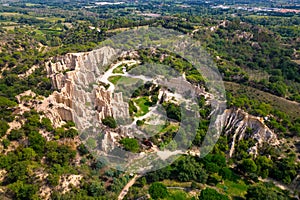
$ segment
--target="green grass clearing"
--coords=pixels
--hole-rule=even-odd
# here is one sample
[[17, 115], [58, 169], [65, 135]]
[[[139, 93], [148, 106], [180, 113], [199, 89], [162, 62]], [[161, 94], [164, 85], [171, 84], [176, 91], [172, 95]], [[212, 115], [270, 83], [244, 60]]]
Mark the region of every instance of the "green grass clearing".
[[140, 79], [133, 78], [120, 76], [110, 76], [108, 79], [109, 81], [115, 85], [132, 85], [137, 83]]
[[163, 130], [164, 126], [163, 124], [154, 125], [150, 124], [145, 124], [142, 126], [142, 130], [147, 133], [153, 135], [151, 134], [156, 134], [161, 132]]
[[177, 189], [168, 189], [169, 195], [166, 199], [165, 197], [165, 200], [189, 200], [193, 197], [192, 196], [183, 190]]
[[160, 182], [162, 183], [168, 187], [180, 187], [187, 188], [191, 187], [191, 182], [180, 182], [173, 180], [166, 179]]
[[97, 145], [97, 141], [93, 138], [88, 138], [87, 142], [86, 140], [86, 145], [90, 148], [94, 149]]
[[167, 132], [174, 132], [178, 131], [179, 127], [179, 124], [177, 123], [170, 123], [170, 125], [168, 125], [168, 126], [161, 130], [160, 134], [163, 134]]
[[217, 186], [216, 187], [220, 189], [220, 191], [224, 192], [224, 193], [233, 197], [234, 196], [239, 196], [244, 197], [245, 193], [246, 194], [248, 186], [244, 183], [244, 181], [240, 179], [238, 182], [234, 182], [232, 181], [226, 180], [222, 183], [217, 184]]
[[150, 101], [149, 97], [140, 97], [140, 98], [133, 100], [136, 104], [138, 106], [138, 110], [136, 114], [134, 115], [137, 117], [143, 116], [149, 112], [149, 105]]
[[18, 23], [9, 21], [1, 21], [0, 24], [4, 26], [11, 26], [20, 25]]
[[123, 76], [111, 76], [108, 78], [108, 82], [109, 81], [113, 84], [115, 85], [122, 77]]
[[116, 73], [119, 74], [124, 74], [123, 69], [124, 65], [123, 64], [119, 66], [113, 70], [113, 73], [116, 74]]

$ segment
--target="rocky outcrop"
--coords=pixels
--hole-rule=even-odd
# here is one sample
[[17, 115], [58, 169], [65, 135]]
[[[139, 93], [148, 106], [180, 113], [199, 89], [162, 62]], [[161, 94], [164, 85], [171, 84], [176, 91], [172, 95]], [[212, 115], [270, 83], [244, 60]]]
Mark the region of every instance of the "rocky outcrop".
[[[224, 134], [230, 138], [231, 138], [230, 143], [230, 149], [229, 154], [230, 158], [234, 154], [235, 148], [234, 149], [236, 143], [241, 140], [251, 138], [257, 141], [255, 146], [254, 146], [249, 149], [249, 153], [256, 155], [258, 154], [258, 149], [263, 143], [267, 143], [271, 145], [280, 145], [276, 134], [265, 125], [263, 118], [253, 116], [240, 109], [226, 109], [224, 114], [219, 116], [218, 121], [221, 123], [217, 123], [223, 126]], [[247, 128], [249, 128], [250, 131], [247, 131]]]
[[48, 111], [45, 116], [49, 117], [55, 126], [59, 126], [61, 121], [66, 121], [71, 120], [75, 121], [79, 128], [84, 128], [108, 116], [127, 116], [128, 109], [128, 105], [122, 101], [122, 94], [115, 94], [114, 96], [102, 86], [98, 85], [99, 81], [105, 70], [113, 61], [118, 52], [110, 47], [104, 47], [93, 51], [85, 53], [72, 53], [56, 57], [45, 64], [48, 75], [51, 79], [52, 85], [57, 90], [40, 105], [39, 109]]
[[[122, 93], [118, 93], [112, 94], [111, 91], [100, 84], [104, 72], [116, 56], [122, 54], [107, 46], [97, 50], [85, 53], [68, 54], [64, 56], [59, 56], [46, 63], [47, 72], [56, 91], [40, 104], [38, 106], [38, 111], [44, 111], [46, 116], [51, 119], [55, 126], [59, 126], [62, 121], [73, 120], [80, 130], [96, 130], [101, 129], [101, 120], [108, 116], [112, 116], [116, 118], [129, 118], [128, 108], [128, 104], [123, 101]], [[269, 129], [264, 123], [263, 119], [251, 115], [239, 109], [227, 109], [223, 114], [218, 116], [216, 125], [224, 127], [224, 132], [231, 140], [229, 156], [233, 156], [235, 144], [242, 139], [252, 138], [257, 141], [256, 145], [248, 151], [256, 155], [259, 147], [266, 142], [272, 145], [279, 145], [276, 134]], [[121, 135], [126, 136], [130, 131], [124, 127], [116, 133], [105, 129], [101, 149], [105, 149], [116, 142], [115, 138]], [[177, 86], [176, 89], [185, 91], [187, 86], [181, 81], [177, 80], [174, 82], [170, 81], [164, 85], [172, 84], [172, 87]], [[208, 101], [214, 98], [202, 88], [198, 87], [190, 89], [198, 94], [204, 95]], [[248, 133], [247, 127], [251, 128], [251, 133]], [[195, 94], [189, 92], [189, 95], [194, 96]], [[95, 134], [95, 138], [99, 137]]]

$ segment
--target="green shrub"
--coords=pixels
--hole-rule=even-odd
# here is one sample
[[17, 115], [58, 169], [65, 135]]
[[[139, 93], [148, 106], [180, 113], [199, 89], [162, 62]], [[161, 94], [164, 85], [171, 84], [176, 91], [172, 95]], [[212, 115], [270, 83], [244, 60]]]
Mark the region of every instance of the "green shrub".
[[7, 148], [10, 144], [10, 140], [6, 139], [4, 139], [3, 138], [2, 143], [3, 146], [6, 150]]
[[153, 183], [149, 188], [149, 193], [151, 197], [151, 198], [156, 199], [162, 199], [167, 197], [168, 196], [168, 192], [167, 188], [164, 184], [157, 182]]
[[166, 110], [167, 114], [167, 118], [168, 117], [177, 121], [181, 121], [181, 107], [173, 103], [169, 103], [171, 102], [168, 103], [164, 103], [163, 106]]
[[102, 120], [102, 123], [107, 126], [111, 128], [116, 128], [117, 126], [117, 124], [114, 118], [112, 117], [106, 117], [106, 118]]
[[145, 121], [143, 120], [137, 120], [136, 124], [138, 125], [136, 126], [140, 126], [144, 125]]
[[203, 190], [202, 190], [200, 194], [199, 199], [204, 200], [229, 200], [229, 198], [225, 195], [218, 193], [215, 189], [207, 188]]
[[3, 137], [6, 133], [9, 128], [9, 127], [8, 123], [4, 121], [0, 121], [0, 137]]
[[136, 153], [139, 151], [140, 147], [138, 142], [137, 139], [131, 138], [125, 138], [121, 140], [120, 143], [121, 144], [124, 146], [125, 150], [130, 151]]

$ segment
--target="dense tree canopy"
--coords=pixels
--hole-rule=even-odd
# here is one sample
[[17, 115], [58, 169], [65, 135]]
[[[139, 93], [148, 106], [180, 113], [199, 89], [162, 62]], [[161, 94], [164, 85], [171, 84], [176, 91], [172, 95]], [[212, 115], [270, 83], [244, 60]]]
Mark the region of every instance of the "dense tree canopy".
[[152, 184], [151, 185], [149, 188], [149, 192], [150, 196], [154, 199], [162, 199], [168, 196], [168, 191], [165, 185], [161, 183], [157, 182], [156, 182]]

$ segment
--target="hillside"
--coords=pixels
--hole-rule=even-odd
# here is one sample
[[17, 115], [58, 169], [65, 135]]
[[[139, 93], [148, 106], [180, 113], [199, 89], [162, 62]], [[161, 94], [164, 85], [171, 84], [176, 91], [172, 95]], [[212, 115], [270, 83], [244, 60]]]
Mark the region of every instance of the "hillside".
[[[220, 2], [207, 3], [195, 1], [135, 2], [131, 1], [96, 3], [92, 1], [54, 1], [23, 0], [0, 4], [0, 194], [0, 199], [201, 199], [299, 199], [300, 183], [300, 104], [299, 27], [300, 17], [298, 13], [244, 9], [239, 9], [245, 2], [237, 2], [229, 9], [215, 8]], [[259, 4], [248, 2], [247, 7], [298, 9], [297, 2], [284, 3], [278, 2]], [[201, 60], [199, 67], [191, 57], [196, 55]], [[169, 43], [177, 45], [173, 50], [166, 48]], [[179, 51], [183, 46], [188, 50], [183, 54]], [[196, 51], [197, 44], [201, 47], [201, 54]], [[185, 38], [193, 44], [181, 42]]]

